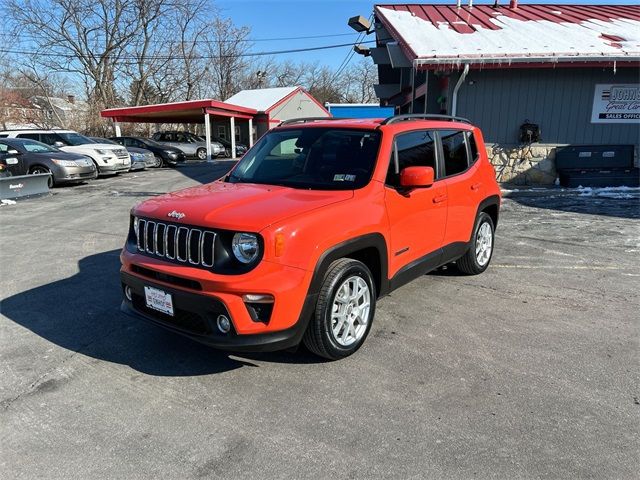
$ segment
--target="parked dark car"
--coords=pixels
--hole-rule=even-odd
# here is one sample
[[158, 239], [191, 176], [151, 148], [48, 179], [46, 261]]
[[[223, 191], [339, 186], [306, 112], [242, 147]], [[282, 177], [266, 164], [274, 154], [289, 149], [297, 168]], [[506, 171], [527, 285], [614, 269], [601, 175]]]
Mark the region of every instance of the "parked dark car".
[[[141, 148], [127, 146], [126, 148], [131, 158], [131, 166], [130, 171], [136, 171], [146, 169], [144, 168], [156, 167], [158, 162], [156, 159], [154, 154], [150, 150]], [[98, 137], [89, 137], [93, 140], [100, 143], [105, 143], [117, 145], [121, 144], [109, 139]]]
[[79, 154], [62, 151], [56, 148], [34, 140], [11, 138], [1, 138], [0, 143], [0, 160], [8, 171], [14, 176], [18, 175], [50, 173], [49, 187], [69, 183], [77, 183], [96, 178], [98, 173], [93, 162], [89, 157]]
[[[231, 157], [231, 143], [229, 140], [223, 139], [219, 137], [212, 136], [211, 139], [216, 142], [222, 144], [224, 148], [224, 156]], [[236, 153], [236, 157], [241, 157], [247, 152], [248, 148], [245, 144], [240, 143], [236, 142], [236, 148], [235, 146]]]
[[156, 167], [167, 166], [174, 166], [185, 161], [186, 157], [184, 153], [180, 149], [160, 144], [152, 140], [146, 138], [129, 136], [124, 136], [120, 137], [110, 137], [111, 140], [128, 148], [132, 147], [137, 148], [142, 148], [151, 151], [154, 155], [156, 159]]

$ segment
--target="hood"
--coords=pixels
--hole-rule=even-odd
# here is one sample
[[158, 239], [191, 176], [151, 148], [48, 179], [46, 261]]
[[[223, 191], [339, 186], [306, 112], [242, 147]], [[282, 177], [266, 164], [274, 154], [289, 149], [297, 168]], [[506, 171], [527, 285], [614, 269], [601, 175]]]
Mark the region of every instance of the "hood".
[[87, 159], [88, 157], [84, 155], [76, 153], [62, 151], [61, 150], [54, 152], [29, 152], [24, 155], [33, 155], [39, 158], [46, 157], [50, 159], [69, 160], [74, 160]]
[[[191, 225], [240, 231], [258, 232], [272, 224], [290, 217], [354, 197], [352, 190], [337, 191], [302, 190], [278, 186], [243, 183], [234, 184], [218, 181], [212, 183], [167, 194], [147, 200], [134, 208], [135, 215]], [[167, 215], [174, 211], [185, 215], [179, 221]]]
[[113, 151], [116, 150], [121, 150], [126, 151], [124, 147], [120, 145], [106, 144], [94, 143], [89, 144], [85, 144], [72, 146], [68, 146], [60, 147], [61, 150], [69, 151], [73, 152], [74, 151], [79, 151], [96, 150], [96, 149]]
[[135, 153], [144, 154], [153, 153], [146, 149], [135, 147], [126, 147], [126, 150], [130, 153]]

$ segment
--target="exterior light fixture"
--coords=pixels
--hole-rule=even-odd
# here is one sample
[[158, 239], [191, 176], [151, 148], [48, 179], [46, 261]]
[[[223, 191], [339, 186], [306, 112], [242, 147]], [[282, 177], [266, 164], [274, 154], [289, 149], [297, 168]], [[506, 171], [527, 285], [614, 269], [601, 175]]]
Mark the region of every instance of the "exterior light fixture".
[[357, 54], [362, 55], [366, 57], [371, 55], [371, 53], [370, 48], [364, 45], [360, 44], [355, 44], [357, 45], [354, 45], [353, 49]]
[[362, 16], [355, 16], [348, 19], [348, 24], [351, 28], [358, 32], [365, 32], [369, 33], [371, 28], [371, 24], [369, 20]]

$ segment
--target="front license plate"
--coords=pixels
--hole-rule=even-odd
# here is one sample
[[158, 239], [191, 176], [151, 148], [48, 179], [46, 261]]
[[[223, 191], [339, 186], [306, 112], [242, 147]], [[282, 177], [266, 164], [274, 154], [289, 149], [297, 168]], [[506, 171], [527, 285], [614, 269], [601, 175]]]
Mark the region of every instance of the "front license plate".
[[144, 287], [145, 293], [145, 301], [147, 307], [169, 315], [173, 316], [174, 312], [171, 294], [165, 292], [159, 289], [152, 287], [146, 286]]

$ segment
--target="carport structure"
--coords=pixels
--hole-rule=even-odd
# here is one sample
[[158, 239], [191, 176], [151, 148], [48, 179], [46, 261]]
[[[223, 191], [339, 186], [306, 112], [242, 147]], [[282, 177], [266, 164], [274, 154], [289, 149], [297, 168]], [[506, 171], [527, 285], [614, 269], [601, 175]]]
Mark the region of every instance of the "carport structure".
[[253, 119], [258, 112], [254, 109], [231, 104], [211, 99], [188, 101], [141, 106], [106, 109], [101, 112], [102, 118], [110, 118], [114, 123], [115, 132], [116, 136], [121, 136], [120, 123], [181, 123], [204, 124], [207, 150], [207, 159], [211, 160], [211, 121], [228, 121], [230, 126], [231, 157], [236, 159], [236, 140], [235, 136], [236, 118], [247, 122], [249, 146], [253, 145]]

